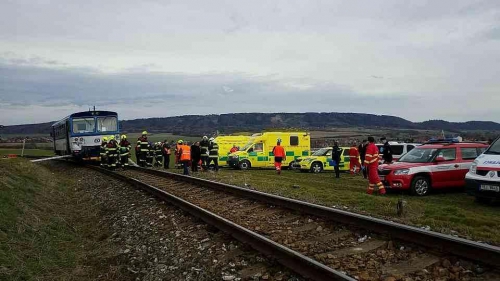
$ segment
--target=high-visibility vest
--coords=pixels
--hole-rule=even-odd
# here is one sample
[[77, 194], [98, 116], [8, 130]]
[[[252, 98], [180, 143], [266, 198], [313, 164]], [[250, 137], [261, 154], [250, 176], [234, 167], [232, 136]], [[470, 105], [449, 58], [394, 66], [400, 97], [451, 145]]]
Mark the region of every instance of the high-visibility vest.
[[180, 148], [181, 152], [180, 159], [182, 161], [187, 161], [191, 160], [191, 158], [190, 147], [187, 145], [181, 145]]

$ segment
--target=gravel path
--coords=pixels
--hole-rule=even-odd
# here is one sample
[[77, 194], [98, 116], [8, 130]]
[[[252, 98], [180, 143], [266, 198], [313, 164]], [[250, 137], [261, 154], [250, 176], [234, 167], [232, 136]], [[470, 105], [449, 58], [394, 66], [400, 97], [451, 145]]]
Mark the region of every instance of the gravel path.
[[101, 210], [102, 216], [98, 223], [108, 233], [113, 233], [108, 237], [99, 237], [117, 245], [119, 249], [116, 254], [124, 267], [131, 273], [131, 280], [290, 280], [300, 280], [281, 266], [223, 233], [173, 206], [157, 200], [129, 185], [103, 175], [97, 172], [67, 163], [52, 161], [44, 165], [56, 173], [63, 173], [78, 180], [77, 192], [89, 193]]
[[498, 271], [474, 263], [450, 256], [444, 256], [437, 252], [410, 244], [391, 240], [387, 237], [304, 214], [297, 213], [285, 208], [275, 206], [193, 184], [182, 182], [136, 170], [125, 170], [118, 173], [137, 179], [167, 191], [194, 204], [217, 214], [238, 224], [261, 234], [274, 241], [299, 252], [335, 269], [346, 273], [359, 280], [395, 280], [413, 281], [436, 280], [498, 280], [500, 275]]

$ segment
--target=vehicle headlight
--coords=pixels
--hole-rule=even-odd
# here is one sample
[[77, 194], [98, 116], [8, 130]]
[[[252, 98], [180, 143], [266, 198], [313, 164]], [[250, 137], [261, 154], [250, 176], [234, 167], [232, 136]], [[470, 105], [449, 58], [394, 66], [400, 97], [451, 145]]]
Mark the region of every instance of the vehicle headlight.
[[474, 161], [471, 166], [469, 172], [473, 174], [476, 174], [477, 170], [477, 163], [478, 162]]
[[410, 170], [408, 169], [399, 169], [401, 170], [396, 170], [394, 171], [394, 175], [408, 175]]

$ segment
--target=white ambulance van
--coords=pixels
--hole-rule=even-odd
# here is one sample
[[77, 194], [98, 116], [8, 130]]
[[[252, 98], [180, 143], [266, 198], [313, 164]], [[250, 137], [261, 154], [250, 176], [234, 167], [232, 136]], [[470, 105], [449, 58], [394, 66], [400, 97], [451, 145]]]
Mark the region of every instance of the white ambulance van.
[[469, 195], [475, 196], [477, 201], [483, 203], [487, 203], [495, 199], [500, 198], [500, 138], [497, 138], [484, 152], [475, 159], [469, 171], [466, 175], [465, 182], [466, 180], [466, 190]]

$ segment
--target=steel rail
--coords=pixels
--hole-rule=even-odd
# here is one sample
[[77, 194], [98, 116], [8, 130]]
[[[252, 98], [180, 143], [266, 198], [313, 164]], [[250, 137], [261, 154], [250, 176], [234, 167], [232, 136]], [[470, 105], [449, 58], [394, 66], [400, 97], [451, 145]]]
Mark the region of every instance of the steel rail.
[[297, 200], [227, 184], [165, 171], [135, 167], [131, 169], [154, 175], [168, 178], [222, 191], [236, 195], [280, 206], [305, 213], [326, 218], [330, 220], [345, 224], [353, 225], [357, 227], [388, 235], [393, 238], [423, 246], [427, 248], [433, 248], [441, 252], [447, 253], [487, 264], [496, 267], [500, 264], [500, 247], [490, 245], [469, 240], [402, 224], [359, 214]]
[[321, 281], [335, 280], [350, 281], [356, 280], [344, 274], [314, 260], [267, 238], [215, 214], [197, 206], [176, 196], [158, 188], [135, 179], [98, 167], [87, 165], [90, 168], [113, 177], [119, 180], [127, 182], [151, 194], [156, 197], [168, 202], [201, 219], [207, 223], [229, 234], [238, 240], [249, 245], [258, 251], [274, 258], [280, 263], [295, 272], [303, 276], [312, 280]]

